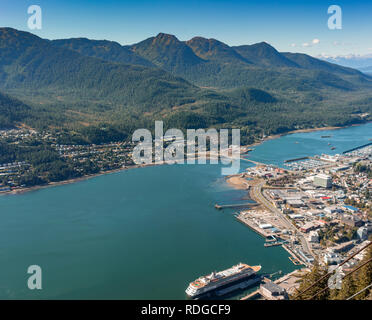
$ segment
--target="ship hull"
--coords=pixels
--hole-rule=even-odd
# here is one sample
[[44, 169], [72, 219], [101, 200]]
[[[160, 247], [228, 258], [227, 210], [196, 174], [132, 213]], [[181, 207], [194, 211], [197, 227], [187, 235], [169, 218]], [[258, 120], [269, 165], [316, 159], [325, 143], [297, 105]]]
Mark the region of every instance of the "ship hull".
[[187, 299], [206, 299], [216, 297], [216, 298], [221, 297], [236, 291], [245, 289], [258, 283], [261, 281], [262, 277], [256, 274], [252, 274], [244, 276], [243, 277], [226, 284], [211, 289], [199, 294], [193, 296], [187, 295]]

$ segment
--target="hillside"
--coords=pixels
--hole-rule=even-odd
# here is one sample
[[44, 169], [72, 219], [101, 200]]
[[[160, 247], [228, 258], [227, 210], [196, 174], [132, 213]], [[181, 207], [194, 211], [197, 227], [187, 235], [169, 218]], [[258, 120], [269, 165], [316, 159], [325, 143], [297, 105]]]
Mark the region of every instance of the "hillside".
[[31, 108], [27, 105], [16, 99], [0, 92], [0, 130], [13, 127], [15, 123], [20, 122], [27, 118], [29, 115]]
[[72, 102], [83, 101], [102, 102], [143, 109], [160, 108], [167, 108], [187, 102], [194, 101], [194, 95], [199, 89], [181, 78], [175, 77], [160, 69], [135, 65], [119, 64], [81, 55], [74, 51], [56, 47], [49, 42], [31, 34], [8, 28], [0, 28], [0, 88], [21, 95], [31, 95], [49, 101], [59, 101]]
[[123, 46], [118, 43], [113, 41], [101, 40], [92, 40], [85, 38], [76, 38], [74, 39], [67, 39], [55, 40], [51, 41], [53, 45], [67, 49], [75, 51], [85, 56], [96, 57], [107, 61], [118, 62], [125, 64], [138, 65], [150, 67], [155, 67], [155, 65], [149, 61], [138, 55], [131, 50]]
[[[372, 79], [361, 72], [322, 61], [303, 54], [281, 53], [267, 43], [231, 47], [217, 40], [197, 37], [185, 42], [179, 40], [174, 36], [163, 33], [131, 46], [123, 46], [114, 42], [81, 38], [50, 41], [38, 37], [32, 34], [8, 28], [0, 28], [0, 90], [23, 101], [16, 108], [8, 108], [2, 119], [3, 123], [23, 122], [35, 128], [63, 128], [65, 132], [64, 141], [105, 141], [128, 138], [136, 128], [152, 127], [155, 120], [164, 119], [166, 127], [178, 127], [182, 129], [205, 127], [237, 127], [242, 129], [242, 143], [252, 142], [263, 134], [280, 133], [296, 129], [323, 126], [340, 126], [365, 121], [372, 116], [361, 118], [364, 113], [372, 114]], [[26, 108], [22, 116], [16, 110]]]
[[[155, 65], [187, 80], [199, 86], [223, 88], [235, 88], [240, 86], [257, 87], [264, 90], [275, 90], [284, 91], [292, 88], [298, 91], [310, 91], [314, 89], [328, 89], [351, 90], [361, 87], [370, 87], [372, 82], [371, 78], [354, 69], [344, 67], [311, 57], [305, 54], [289, 53], [281, 53], [267, 43], [263, 42], [251, 45], [246, 45], [231, 47], [215, 39], [208, 39], [201, 37], [195, 37], [188, 41], [180, 41], [174, 35], [159, 33], [156, 37], [152, 37], [131, 46], [122, 47], [125, 52], [131, 51], [138, 56]], [[119, 61], [110, 57], [109, 47], [104, 55], [97, 53], [97, 45], [95, 41], [84, 40], [84, 50], [78, 49], [80, 53], [90, 56], [102, 58], [109, 61]], [[62, 45], [66, 48], [76, 48], [76, 42], [82, 42], [78, 39], [56, 40], [54, 45]], [[117, 56], [113, 51], [112, 55]]]

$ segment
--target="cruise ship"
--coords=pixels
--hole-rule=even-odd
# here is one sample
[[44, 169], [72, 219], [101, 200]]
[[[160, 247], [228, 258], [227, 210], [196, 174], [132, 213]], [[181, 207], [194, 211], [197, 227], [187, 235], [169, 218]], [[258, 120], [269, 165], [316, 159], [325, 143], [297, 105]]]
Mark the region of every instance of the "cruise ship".
[[207, 276], [203, 276], [192, 282], [191, 282], [186, 290], [186, 294], [191, 298], [194, 298], [211, 292], [219, 288], [229, 285], [247, 278], [253, 277], [255, 274], [261, 270], [261, 266], [250, 266], [244, 263], [240, 263], [228, 269], [218, 272], [213, 272]]

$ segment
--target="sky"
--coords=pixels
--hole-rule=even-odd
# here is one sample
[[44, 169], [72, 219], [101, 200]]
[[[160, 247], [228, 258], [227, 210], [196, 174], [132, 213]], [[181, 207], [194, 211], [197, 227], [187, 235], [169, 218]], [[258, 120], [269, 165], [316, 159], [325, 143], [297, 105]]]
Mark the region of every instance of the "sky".
[[[84, 37], [92, 39], [104, 39], [116, 41], [123, 45], [136, 43], [161, 32], [172, 34], [182, 41], [198, 36], [217, 39], [229, 45], [251, 44], [266, 41], [280, 51], [301, 52], [316, 56], [331, 56], [364, 55], [372, 54], [372, 1], [338, 1], [304, 0], [300, 1], [288, 0], [275, 1], [225, 0], [207, 0], [201, 1], [185, 0], [131, 0], [108, 0], [104, 1], [92, 0], [0, 0], [0, 27], [9, 27], [31, 32], [43, 38], [54, 39], [77, 37]], [[42, 11], [42, 30], [29, 30], [27, 21], [30, 16], [26, 11], [30, 5], [39, 5]], [[342, 11], [342, 22], [341, 29], [328, 29], [328, 20], [331, 15], [327, 12], [330, 5], [338, 5]]]

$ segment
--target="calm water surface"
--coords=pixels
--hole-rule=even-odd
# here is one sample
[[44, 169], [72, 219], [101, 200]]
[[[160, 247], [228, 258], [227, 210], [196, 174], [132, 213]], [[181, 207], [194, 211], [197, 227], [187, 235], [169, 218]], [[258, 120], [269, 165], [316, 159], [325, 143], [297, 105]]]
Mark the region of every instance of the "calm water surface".
[[[289, 261], [287, 252], [278, 247], [264, 248], [264, 240], [245, 226], [237, 222], [230, 211], [218, 211], [213, 208], [214, 203], [237, 203], [245, 195], [244, 191], [231, 190], [224, 182], [219, 165], [180, 165], [151, 167], [129, 170], [97, 177], [74, 184], [52, 187], [22, 194], [0, 197], [0, 298], [21, 299], [39, 298], [66, 299], [185, 299], [184, 291], [188, 283], [201, 275], [226, 268], [239, 262], [263, 265], [263, 272], [292, 271], [296, 267]], [[288, 135], [279, 139], [268, 141], [257, 147], [248, 157], [258, 161], [282, 165], [284, 160], [289, 158], [324, 153], [334, 154], [367, 142], [372, 136], [372, 123], [361, 126], [338, 130]], [[27, 267], [34, 264], [41, 265], [43, 273], [43, 289], [31, 291], [27, 287]], [[337, 148], [332, 152], [328, 145], [329, 141]], [[329, 134], [333, 136], [324, 140], [320, 136]], [[242, 170], [248, 165], [242, 162]]]

